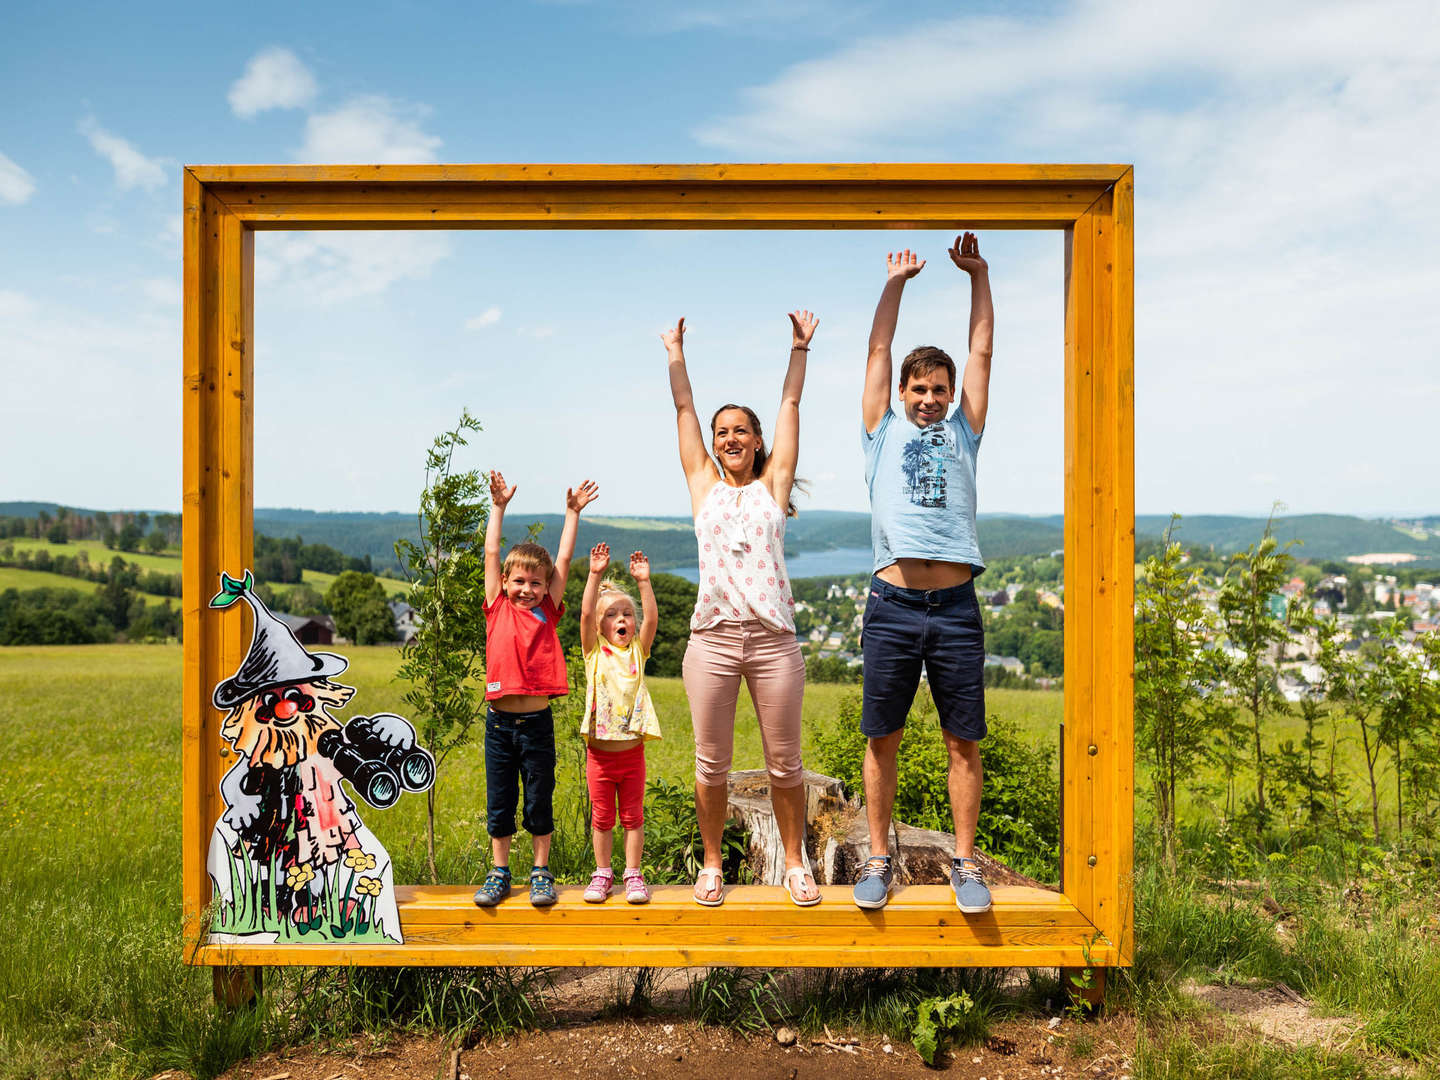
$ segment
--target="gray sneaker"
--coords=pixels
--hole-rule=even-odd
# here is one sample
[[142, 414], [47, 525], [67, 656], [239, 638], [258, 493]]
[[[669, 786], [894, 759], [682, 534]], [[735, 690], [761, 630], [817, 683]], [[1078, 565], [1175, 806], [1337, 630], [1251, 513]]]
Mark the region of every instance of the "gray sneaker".
[[991, 907], [991, 894], [986, 885], [978, 863], [972, 858], [953, 858], [950, 881], [955, 894], [957, 907], [965, 914], [975, 914], [987, 912]]
[[871, 856], [864, 865], [853, 889], [853, 898], [856, 905], [863, 909], [882, 909], [888, 902], [889, 889], [893, 879], [890, 858], [882, 856]]

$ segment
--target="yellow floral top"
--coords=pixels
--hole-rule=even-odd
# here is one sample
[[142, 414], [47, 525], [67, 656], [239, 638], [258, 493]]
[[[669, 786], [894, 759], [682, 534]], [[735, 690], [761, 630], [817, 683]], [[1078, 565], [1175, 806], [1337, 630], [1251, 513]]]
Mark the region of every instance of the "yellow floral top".
[[617, 646], [600, 636], [593, 650], [584, 656], [586, 679], [586, 700], [581, 732], [588, 737], [599, 740], [657, 739], [661, 737], [658, 717], [645, 684], [644, 665], [649, 656], [634, 639], [626, 647]]

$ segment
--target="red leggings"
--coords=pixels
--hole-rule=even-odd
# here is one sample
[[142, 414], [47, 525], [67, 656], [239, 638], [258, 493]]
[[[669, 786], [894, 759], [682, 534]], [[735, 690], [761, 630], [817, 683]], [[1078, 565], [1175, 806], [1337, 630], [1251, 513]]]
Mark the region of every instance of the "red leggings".
[[646, 779], [646, 766], [643, 743], [621, 751], [598, 750], [592, 745], [587, 748], [587, 784], [592, 806], [592, 827], [601, 831], [610, 831], [615, 827], [617, 803], [620, 823], [627, 830], [639, 828], [643, 823], [643, 803]]

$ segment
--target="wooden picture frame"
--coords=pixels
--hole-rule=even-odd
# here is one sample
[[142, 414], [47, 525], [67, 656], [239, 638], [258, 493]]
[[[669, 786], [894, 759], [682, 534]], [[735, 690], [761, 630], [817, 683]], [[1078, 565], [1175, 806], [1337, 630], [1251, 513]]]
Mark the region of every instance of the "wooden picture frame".
[[[1127, 165], [793, 164], [779, 165], [494, 165], [446, 166], [191, 166], [184, 169], [183, 613], [183, 893], [189, 962], [208, 965], [435, 964], [872, 966], [965, 965], [1104, 967], [1130, 964], [1133, 957], [1133, 172]], [[205, 944], [202, 916], [211, 899], [205, 853], [221, 807], [217, 783], [225, 766], [211, 689], [233, 671], [249, 644], [249, 621], [206, 608], [220, 575], [251, 566], [253, 535], [253, 244], [255, 230], [271, 229], [639, 229], [1055, 229], [1065, 231], [1065, 691], [1062, 745], [1062, 892], [997, 887], [987, 916], [961, 916], [943, 885], [901, 887], [886, 910], [863, 912], [834, 887], [819, 908], [797, 910], [777, 888], [732, 888], [722, 909], [699, 908], [684, 889], [658, 889], [650, 906], [585, 905], [572, 896], [546, 911], [518, 901], [482, 911], [469, 902], [472, 886], [398, 887], [404, 945]]]

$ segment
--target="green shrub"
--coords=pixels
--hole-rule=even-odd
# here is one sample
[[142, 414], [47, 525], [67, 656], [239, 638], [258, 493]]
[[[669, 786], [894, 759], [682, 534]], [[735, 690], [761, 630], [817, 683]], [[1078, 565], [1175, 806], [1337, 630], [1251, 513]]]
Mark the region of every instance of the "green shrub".
[[[1031, 745], [1016, 724], [992, 716], [981, 749], [985, 772], [985, 785], [977, 831], [977, 845], [1022, 873], [1050, 882], [1058, 878], [1059, 792], [1052, 747]], [[907, 719], [907, 731], [899, 747], [894, 815], [899, 820], [916, 827], [946, 831], [953, 830], [948, 791], [948, 754], [928, 690], [922, 690]], [[820, 771], [843, 781], [848, 795], [863, 794], [863, 762], [867, 740], [860, 730], [860, 698], [858, 694], [844, 701], [835, 722], [815, 739]]]

